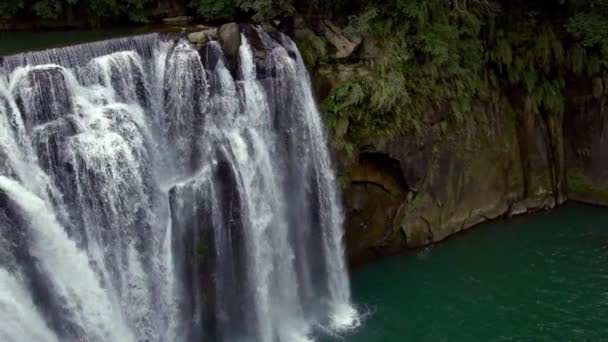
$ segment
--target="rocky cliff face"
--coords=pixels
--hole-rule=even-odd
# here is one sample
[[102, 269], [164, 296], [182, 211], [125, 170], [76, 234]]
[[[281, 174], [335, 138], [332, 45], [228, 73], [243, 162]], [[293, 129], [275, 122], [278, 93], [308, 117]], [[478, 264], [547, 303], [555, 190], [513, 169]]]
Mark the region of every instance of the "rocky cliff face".
[[405, 249], [419, 247], [440, 241], [451, 235], [488, 220], [551, 208], [565, 200], [563, 170], [563, 142], [560, 125], [539, 117], [511, 114], [499, 106], [479, 104], [479, 113], [458, 127], [442, 121], [420, 135], [401, 135], [363, 152], [358, 153], [341, 168], [347, 212], [347, 243], [352, 260], [356, 262], [370, 257], [395, 253]]
[[568, 188], [568, 198], [588, 203], [602, 205], [608, 205], [608, 111], [604, 103], [592, 100], [588, 95], [590, 90], [573, 85], [571, 93], [569, 97], [568, 110], [563, 123], [565, 142], [566, 171]]
[[[511, 94], [495, 94], [492, 103], [478, 103], [473, 113], [459, 123], [450, 122], [438, 114], [432, 126], [421, 133], [404, 134], [367, 146], [350, 154], [337, 150], [335, 154], [342, 181], [347, 218], [346, 233], [348, 252], [352, 262], [356, 262], [434, 243], [487, 220], [553, 208], [569, 199], [600, 204], [608, 204], [608, 118], [604, 105], [589, 100], [592, 91], [572, 85], [576, 90], [569, 98], [566, 115], [537, 115], [526, 112], [516, 90]], [[323, 23], [320, 27], [295, 29], [295, 37], [314, 67], [313, 73], [320, 101], [341, 81], [369, 72], [366, 65], [375, 58], [374, 41], [369, 37], [352, 39], [333, 26], [328, 35]]]

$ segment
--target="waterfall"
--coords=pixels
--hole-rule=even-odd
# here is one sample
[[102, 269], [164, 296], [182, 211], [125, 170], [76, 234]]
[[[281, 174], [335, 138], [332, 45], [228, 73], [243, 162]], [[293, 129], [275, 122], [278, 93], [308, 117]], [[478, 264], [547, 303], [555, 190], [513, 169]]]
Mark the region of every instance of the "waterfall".
[[348, 329], [357, 323], [357, 314], [350, 303], [350, 293], [342, 243], [342, 214], [338, 189], [308, 74], [295, 44], [281, 33], [268, 34], [252, 26], [244, 26], [238, 56], [231, 62], [218, 42], [210, 42], [198, 51], [184, 40], [168, 40], [152, 34], [0, 58], [0, 341], [239, 341], [274, 342], [312, 341], [319, 331]]

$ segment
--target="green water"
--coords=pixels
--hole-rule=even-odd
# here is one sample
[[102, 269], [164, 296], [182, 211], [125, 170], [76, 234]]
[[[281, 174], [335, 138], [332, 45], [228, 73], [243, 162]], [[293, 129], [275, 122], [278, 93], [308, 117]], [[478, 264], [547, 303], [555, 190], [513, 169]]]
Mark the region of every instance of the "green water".
[[553, 212], [485, 225], [424, 251], [371, 264], [352, 273], [355, 302], [372, 312], [359, 329], [340, 340], [352, 342], [435, 341], [608, 341], [608, 209], [569, 205]]
[[175, 30], [175, 27], [159, 25], [153, 26], [149, 25], [147, 26], [139, 26], [108, 28], [93, 30], [56, 30], [34, 31], [0, 32], [0, 56], [10, 55], [18, 53], [72, 45], [88, 42], [148, 33], [153, 32], [165, 32]]

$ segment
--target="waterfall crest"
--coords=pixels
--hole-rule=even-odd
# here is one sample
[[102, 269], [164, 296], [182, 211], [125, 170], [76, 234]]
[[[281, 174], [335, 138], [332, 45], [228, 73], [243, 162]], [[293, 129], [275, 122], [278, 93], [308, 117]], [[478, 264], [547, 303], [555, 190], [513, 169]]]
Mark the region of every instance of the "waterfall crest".
[[352, 306], [342, 244], [342, 214], [337, 186], [309, 77], [295, 44], [283, 34], [270, 35], [254, 27], [246, 27], [234, 69], [217, 42], [210, 42], [199, 52], [183, 40], [166, 40], [154, 34], [5, 57], [0, 62], [0, 341], [236, 341], [285, 342], [314, 340], [315, 330], [340, 330], [356, 325], [356, 313]]

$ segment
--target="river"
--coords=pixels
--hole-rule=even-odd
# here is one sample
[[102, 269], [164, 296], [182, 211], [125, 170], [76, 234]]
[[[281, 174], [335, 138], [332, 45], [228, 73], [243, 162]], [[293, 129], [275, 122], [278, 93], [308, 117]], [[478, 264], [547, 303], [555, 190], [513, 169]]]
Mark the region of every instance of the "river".
[[552, 212], [487, 224], [416, 253], [388, 259], [367, 265], [352, 274], [353, 292], [356, 301], [368, 315], [360, 329], [342, 339], [351, 342], [444, 341], [608, 341], [608, 219], [608, 210], [578, 205], [568, 205]]

